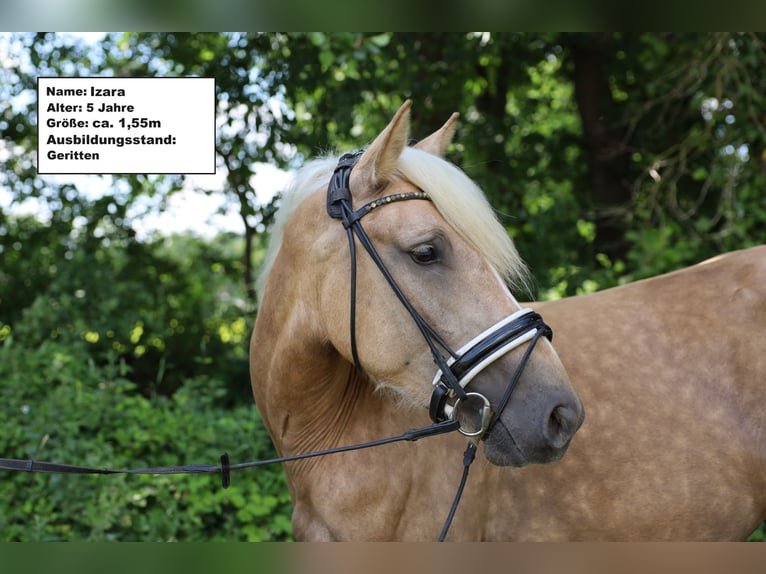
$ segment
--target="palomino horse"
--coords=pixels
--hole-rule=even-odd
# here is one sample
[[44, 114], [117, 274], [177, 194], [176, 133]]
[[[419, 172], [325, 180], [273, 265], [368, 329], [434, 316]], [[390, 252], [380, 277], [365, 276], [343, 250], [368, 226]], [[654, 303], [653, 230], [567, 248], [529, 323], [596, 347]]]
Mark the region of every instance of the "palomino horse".
[[[560, 460], [583, 419], [583, 408], [547, 337], [548, 328], [536, 314], [519, 306], [506, 285], [524, 279], [524, 265], [480, 190], [460, 170], [440, 158], [454, 133], [455, 114], [444, 127], [412, 148], [406, 147], [410, 105], [408, 101], [363, 154], [309, 163], [298, 175], [278, 215], [259, 289], [262, 296], [251, 345], [251, 379], [257, 406], [281, 456], [385, 438], [428, 423], [429, 412], [436, 421], [455, 415], [466, 423], [466, 432], [484, 435], [484, 456], [494, 464], [518, 466]], [[313, 540], [436, 539], [449, 507], [459, 475], [463, 439], [453, 435], [285, 464], [294, 509], [293, 522], [296, 538]], [[483, 464], [471, 476], [473, 494], [465, 495], [451, 535], [458, 539], [505, 537], [506, 516], [494, 513], [496, 492], [507, 491], [513, 476]]]
[[[763, 319], [763, 311], [720, 317], [721, 303], [708, 303], [710, 330], [720, 336], [701, 337], [701, 328], [683, 312], [688, 296], [674, 309], [671, 297], [665, 309], [638, 285], [537, 306], [551, 321], [568, 354], [566, 363], [595, 418], [571, 444], [570, 454], [552, 466], [524, 465], [560, 460], [583, 419], [583, 408], [547, 338], [546, 324], [517, 304], [504, 285], [524, 280], [523, 265], [480, 191], [458, 169], [440, 159], [452, 136], [455, 115], [443, 128], [411, 149], [406, 147], [409, 103], [405, 105], [360, 158], [312, 162], [299, 174], [279, 213], [260, 284], [261, 304], [251, 345], [251, 376], [255, 400], [279, 453], [285, 455], [374, 440], [427, 424], [429, 403], [432, 417], [478, 418], [485, 459], [475, 464], [448, 540], [735, 538], [747, 535], [764, 515], [763, 455], [756, 454], [764, 425], [743, 409], [763, 404], [753, 396], [764, 373], [764, 363], [738, 326]], [[294, 509], [293, 520], [295, 537], [308, 540], [435, 540], [455, 492], [465, 438], [455, 434], [285, 464]], [[712, 390], [711, 373], [732, 378], [751, 393], [734, 396]], [[765, 271], [754, 266], [741, 297], [763, 301], [755, 292]], [[380, 208], [352, 210], [335, 203], [345, 190], [355, 207], [375, 202]], [[684, 338], [697, 340], [692, 365], [682, 364], [691, 351]], [[477, 396], [490, 403], [491, 420], [486, 420]], [[374, 245], [369, 255], [362, 250], [362, 234]], [[711, 296], [719, 286], [695, 287]], [[354, 230], [363, 215], [366, 233]]]

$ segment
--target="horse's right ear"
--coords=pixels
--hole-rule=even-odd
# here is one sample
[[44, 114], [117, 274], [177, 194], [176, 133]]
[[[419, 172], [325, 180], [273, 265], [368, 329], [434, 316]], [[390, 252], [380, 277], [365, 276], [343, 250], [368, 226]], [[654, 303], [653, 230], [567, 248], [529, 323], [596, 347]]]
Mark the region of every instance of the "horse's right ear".
[[429, 136], [417, 143], [414, 147], [421, 150], [437, 156], [443, 158], [454, 136], [456, 128], [456, 122], [460, 114], [456, 112], [452, 114], [445, 124], [440, 128]]
[[386, 128], [377, 136], [363, 154], [354, 168], [350, 177], [350, 189], [356, 199], [368, 199], [364, 197], [369, 193], [373, 196], [389, 182], [395, 173], [398, 160], [407, 143], [409, 126], [410, 109], [413, 103], [408, 99], [400, 108]]

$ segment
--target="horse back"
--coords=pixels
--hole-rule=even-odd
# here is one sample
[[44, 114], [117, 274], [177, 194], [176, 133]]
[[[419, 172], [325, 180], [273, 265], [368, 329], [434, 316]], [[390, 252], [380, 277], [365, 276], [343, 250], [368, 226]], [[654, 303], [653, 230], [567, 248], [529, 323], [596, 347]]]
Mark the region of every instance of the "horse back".
[[576, 511], [612, 520], [611, 524], [579, 524], [583, 538], [613, 537], [620, 539], [742, 539], [766, 518], [766, 378], [766, 245], [725, 254], [679, 271], [591, 294], [535, 304], [553, 329], [555, 347], [583, 401], [587, 419], [563, 464], [569, 484], [578, 484], [585, 494]]
[[609, 366], [610, 372], [632, 381], [629, 367], [667, 384], [670, 372], [679, 376], [678, 386], [685, 381], [697, 385], [697, 391], [737, 398], [748, 415], [748, 420], [759, 420], [759, 430], [766, 431], [766, 370], [766, 340], [762, 336], [766, 323], [766, 245], [720, 255], [684, 269], [592, 294], [537, 304], [557, 336], [554, 341], [565, 365], [577, 372], [588, 371], [587, 379], [597, 379], [596, 369]]

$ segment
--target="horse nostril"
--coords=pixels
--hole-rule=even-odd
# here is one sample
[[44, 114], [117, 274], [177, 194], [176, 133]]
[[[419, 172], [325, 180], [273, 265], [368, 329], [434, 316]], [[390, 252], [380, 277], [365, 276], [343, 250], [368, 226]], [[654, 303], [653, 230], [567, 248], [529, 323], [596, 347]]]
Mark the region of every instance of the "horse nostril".
[[572, 408], [562, 405], [557, 405], [552, 411], [546, 422], [544, 423], [543, 434], [550, 447], [557, 449], [561, 449], [566, 446], [578, 428], [578, 415]]

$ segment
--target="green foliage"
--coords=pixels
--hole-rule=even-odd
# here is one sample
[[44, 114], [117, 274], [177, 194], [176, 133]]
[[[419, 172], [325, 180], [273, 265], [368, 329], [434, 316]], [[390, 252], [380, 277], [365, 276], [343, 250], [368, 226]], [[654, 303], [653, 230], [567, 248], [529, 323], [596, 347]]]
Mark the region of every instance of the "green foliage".
[[[237, 461], [269, 452], [269, 441], [252, 408], [247, 379], [247, 341], [255, 311], [252, 282], [280, 196], [262, 202], [253, 177], [260, 163], [290, 169], [327, 150], [348, 151], [372, 139], [406, 98], [414, 99], [412, 137], [417, 140], [440, 126], [456, 110], [463, 114], [449, 156], [482, 186], [533, 271], [537, 284], [533, 297], [547, 299], [585, 293], [683, 267], [717, 253], [761, 243], [766, 235], [766, 75], [766, 36], [752, 33], [342, 33], [111, 33], [93, 45], [64, 34], [18, 34], [0, 39], [0, 138], [0, 202], [0, 246], [0, 375], [4, 376], [0, 450], [3, 455], [121, 466], [212, 460], [226, 447]], [[195, 75], [216, 77], [218, 171], [225, 184], [213, 191], [238, 208], [243, 237], [221, 236], [210, 242], [191, 237], [136, 238], [134, 223], [190, 183], [183, 176], [103, 175], [98, 197], [79, 183], [36, 176], [36, 77], [56, 75]], [[281, 539], [289, 536], [287, 492], [280, 474], [260, 471], [248, 482], [236, 477], [231, 491], [219, 491], [210, 477], [155, 478], [14, 476], [2, 482], [2, 539]], [[752, 538], [763, 539], [763, 527]]]
[[[96, 366], [82, 342], [78, 344], [47, 341], [35, 350], [8, 342], [0, 348], [0, 451], [5, 457], [54, 461], [99, 467], [122, 468], [197, 463], [216, 464], [221, 452], [228, 451], [233, 463], [276, 456], [253, 404], [224, 408], [219, 404], [226, 391], [220, 381], [202, 376], [188, 380], [172, 398], [160, 397], [146, 398], [136, 393], [127, 366], [118, 363]], [[231, 488], [223, 490], [216, 475], [148, 476], [109, 475], [105, 476], [50, 475], [0, 472], [0, 541], [98, 540], [103, 541], [286, 540], [292, 535], [289, 520], [290, 500], [280, 466], [233, 472]]]
[[755, 542], [766, 542], [766, 522], [764, 522], [752, 533], [748, 539], [748, 541]]
[[240, 238], [220, 236], [215, 243], [177, 235], [143, 244], [121, 230], [95, 235], [88, 230], [75, 227], [62, 237], [62, 230], [29, 218], [9, 218], [4, 226], [0, 225], [0, 249], [5, 255], [0, 273], [4, 286], [0, 293], [0, 314], [17, 344], [33, 347], [47, 340], [70, 345], [86, 344], [91, 359], [100, 365], [118, 358], [131, 366], [132, 378], [143, 392], [170, 394], [189, 377], [215, 374], [231, 382], [232, 396], [248, 396], [247, 346], [249, 335], [251, 310], [245, 299], [241, 282], [241, 242]]
[[[422, 137], [440, 125], [455, 109], [462, 112], [459, 133], [449, 155], [480, 183], [500, 213], [538, 280], [538, 296], [563, 296], [615, 284], [688, 265], [713, 254], [758, 243], [764, 238], [765, 88], [761, 70], [766, 56], [763, 34], [658, 33], [345, 33], [276, 34], [154, 33], [110, 34], [94, 46], [57, 34], [15, 35], [10, 45], [17, 65], [1, 71], [0, 101], [15, 102], [0, 113], [0, 136], [15, 144], [0, 180], [19, 202], [30, 197], [46, 198], [54, 212], [77, 209], [78, 189], [41, 181], [34, 176], [34, 79], [39, 75], [69, 74], [162, 75], [200, 75], [216, 77], [219, 169], [227, 184], [219, 191], [239, 207], [245, 239], [243, 266], [248, 300], [253, 300], [250, 263], [256, 235], [268, 231], [275, 204], [259, 200], [251, 178], [262, 161], [287, 169], [327, 149], [350, 149], [373, 138], [404, 98], [414, 99], [413, 137]], [[132, 177], [114, 179], [112, 208], [127, 213], [146, 195], [164, 198], [181, 188], [181, 178]], [[111, 214], [78, 212], [95, 223]], [[582, 222], [593, 225], [594, 233], [583, 234]], [[619, 267], [603, 268], [603, 257]], [[117, 213], [114, 222], [126, 221]]]

